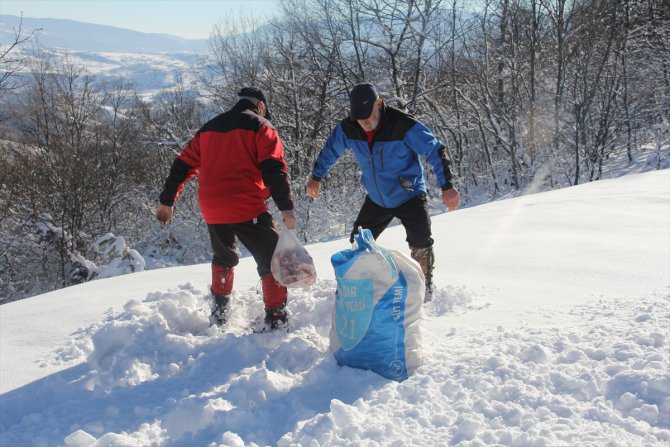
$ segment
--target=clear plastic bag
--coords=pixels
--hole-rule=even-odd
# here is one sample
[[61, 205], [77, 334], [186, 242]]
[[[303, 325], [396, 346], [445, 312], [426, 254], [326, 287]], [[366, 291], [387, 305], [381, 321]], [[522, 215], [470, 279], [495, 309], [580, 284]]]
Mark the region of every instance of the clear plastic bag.
[[283, 227], [279, 235], [279, 238], [271, 262], [271, 272], [278, 283], [288, 288], [307, 288], [314, 284], [316, 280], [316, 272], [313, 260], [306, 250], [302, 245], [293, 231]]

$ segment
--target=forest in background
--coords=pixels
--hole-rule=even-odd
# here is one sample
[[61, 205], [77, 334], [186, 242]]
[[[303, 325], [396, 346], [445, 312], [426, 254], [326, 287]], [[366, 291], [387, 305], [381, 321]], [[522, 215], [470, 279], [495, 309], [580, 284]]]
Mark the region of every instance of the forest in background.
[[[163, 266], [209, 262], [209, 241], [196, 199], [197, 181], [191, 181], [176, 206], [174, 222], [163, 228], [153, 219], [158, 196], [174, 156], [207, 120], [232, 106], [240, 86], [256, 85], [265, 91], [286, 150], [300, 237], [307, 243], [346, 236], [365, 194], [359, 185], [359, 170], [354, 158], [346, 154], [323, 181], [322, 196], [313, 202], [303, 189], [319, 150], [335, 124], [346, 115], [348, 90], [360, 81], [376, 83], [387, 103], [416, 115], [446, 144], [457, 186], [466, 206], [529, 192], [570, 186], [603, 178], [615, 163], [645, 159], [651, 170], [670, 167], [670, 4], [662, 0], [490, 0], [475, 2], [458, 0], [281, 0], [282, 12], [269, 24], [242, 17], [225, 18], [211, 31], [210, 48], [197, 69], [197, 82], [185, 82], [175, 73], [177, 87], [152, 96], [139, 94], [127, 81], [102, 79], [66, 57], [55, 58], [34, 44], [37, 31], [16, 29], [16, 39], [0, 49], [0, 302], [7, 302], [102, 277]], [[441, 212], [438, 187], [428, 168], [431, 204], [434, 212]], [[20, 48], [32, 45], [30, 58]]]

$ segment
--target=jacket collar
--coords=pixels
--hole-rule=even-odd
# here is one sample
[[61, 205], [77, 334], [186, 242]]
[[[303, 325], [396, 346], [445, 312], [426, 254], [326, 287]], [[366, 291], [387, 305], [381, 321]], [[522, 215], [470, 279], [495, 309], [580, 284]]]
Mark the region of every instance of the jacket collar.
[[[385, 101], [382, 101], [382, 111], [381, 109], [382, 116], [379, 128], [376, 134], [377, 136], [383, 133], [388, 127], [387, 125], [389, 121], [389, 110], [391, 107], [387, 105]], [[352, 119], [349, 114], [345, 120], [361, 137], [365, 136], [367, 139], [364, 129], [358, 124], [357, 120]]]
[[232, 110], [235, 111], [240, 112], [245, 110], [249, 110], [253, 112], [258, 115], [259, 114], [258, 110], [256, 106], [253, 102], [247, 99], [241, 99], [234, 105]]

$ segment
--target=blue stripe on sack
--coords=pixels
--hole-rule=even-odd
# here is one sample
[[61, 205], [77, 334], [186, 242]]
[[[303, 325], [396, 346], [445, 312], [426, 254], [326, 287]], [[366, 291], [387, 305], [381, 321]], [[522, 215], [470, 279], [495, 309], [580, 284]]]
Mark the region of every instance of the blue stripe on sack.
[[331, 263], [335, 271], [336, 277], [344, 277], [348, 270], [350, 269], [357, 259], [358, 251], [352, 250], [345, 250], [336, 253], [331, 256]]
[[408, 376], [405, 353], [405, 307], [407, 296], [407, 282], [403, 273], [399, 271], [399, 277], [392, 287], [387, 291], [374, 308], [371, 321], [365, 335], [357, 345], [348, 351], [339, 348], [334, 354], [339, 365], [349, 366], [364, 369], [370, 369], [386, 378], [398, 381], [406, 380]]
[[392, 277], [394, 278], [398, 276], [398, 269], [396, 264], [391, 254], [386, 250], [380, 247], [378, 247], [380, 252], [386, 260], [392, 272]]

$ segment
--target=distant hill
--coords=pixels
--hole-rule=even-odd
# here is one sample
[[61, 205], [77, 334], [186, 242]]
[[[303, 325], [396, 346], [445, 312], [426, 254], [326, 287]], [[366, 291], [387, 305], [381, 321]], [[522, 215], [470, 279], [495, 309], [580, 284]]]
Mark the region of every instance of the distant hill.
[[[37, 30], [35, 41], [43, 53], [50, 54], [58, 58], [67, 55], [70, 61], [82, 67], [102, 81], [111, 81], [117, 79], [131, 82], [138, 92], [151, 95], [174, 87], [178, 76], [188, 83], [193, 82], [197, 73], [196, 67], [201, 58], [208, 50], [208, 40], [186, 39], [171, 35], [145, 33], [107, 26], [62, 19], [40, 19], [23, 17], [21, 36], [27, 37], [33, 30]], [[0, 15], [0, 46], [13, 42], [21, 20], [18, 16]], [[30, 58], [33, 54], [33, 44], [27, 43], [14, 50]], [[30, 76], [25, 69], [17, 71], [16, 76]], [[8, 96], [3, 102], [12, 100]]]
[[[139, 32], [110, 26], [87, 23], [64, 19], [38, 18], [23, 17], [22, 27], [25, 35], [33, 30], [39, 30], [37, 34], [40, 44], [46, 47], [66, 49], [72, 51], [133, 53], [156, 53], [203, 52], [207, 51], [208, 39], [188, 39], [166, 34], [156, 34]], [[13, 41], [16, 32], [21, 22], [21, 17], [10, 15], [0, 15], [0, 45]]]

